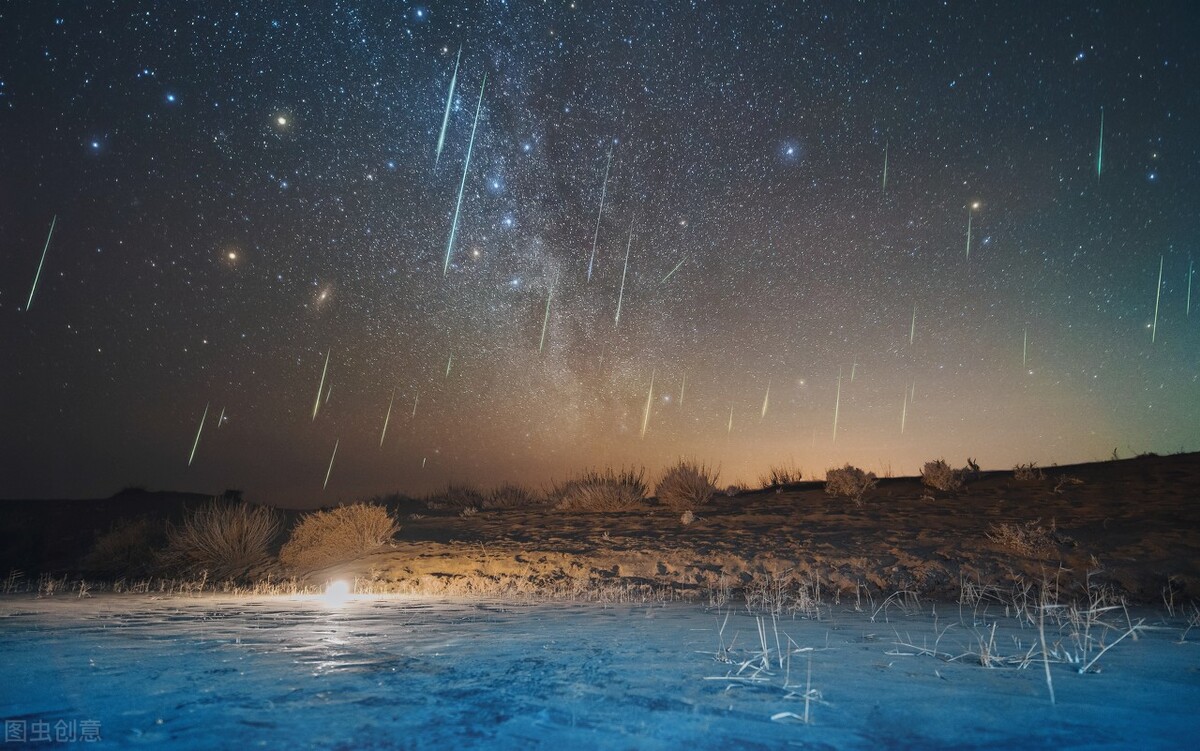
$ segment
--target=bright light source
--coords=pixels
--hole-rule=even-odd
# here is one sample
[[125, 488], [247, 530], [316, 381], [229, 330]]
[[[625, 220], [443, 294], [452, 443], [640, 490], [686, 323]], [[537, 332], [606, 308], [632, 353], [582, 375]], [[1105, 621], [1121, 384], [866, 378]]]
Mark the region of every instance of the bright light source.
[[328, 604], [338, 605], [344, 603], [349, 597], [351, 593], [350, 586], [345, 580], [336, 580], [329, 583], [326, 587], [323, 598]]

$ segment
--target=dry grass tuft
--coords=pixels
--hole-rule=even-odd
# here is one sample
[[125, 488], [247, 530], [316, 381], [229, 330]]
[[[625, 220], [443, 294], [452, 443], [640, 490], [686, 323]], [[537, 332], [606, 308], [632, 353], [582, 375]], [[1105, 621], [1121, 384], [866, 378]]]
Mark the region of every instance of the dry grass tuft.
[[541, 500], [534, 492], [522, 486], [512, 484], [508, 484], [496, 488], [488, 492], [483, 498], [480, 508], [486, 510], [499, 509], [527, 508], [541, 504]]
[[389, 543], [401, 527], [384, 507], [365, 503], [357, 503], [338, 507], [325, 511], [317, 511], [304, 515], [295, 526], [288, 541], [280, 551], [280, 562], [291, 569], [313, 569], [352, 559]]
[[675, 511], [693, 511], [705, 505], [711, 498], [715, 491], [719, 473], [713, 471], [703, 464], [682, 460], [666, 470], [656, 486], [655, 494], [660, 504]]
[[1053, 558], [1057, 553], [1056, 541], [1053, 527], [1049, 530], [1041, 526], [1038, 520], [1021, 525], [1009, 523], [992, 524], [986, 534], [987, 538], [993, 542], [1022, 555], [1033, 558]]
[[779, 489], [789, 485], [795, 485], [803, 482], [801, 469], [793, 466], [771, 466], [767, 474], [760, 476], [759, 481], [763, 490]]
[[425, 499], [426, 507], [432, 511], [453, 511], [458, 512], [469, 507], [478, 509], [484, 503], [485, 495], [473, 486], [465, 484], [456, 484], [450, 483], [444, 492], [430, 494]]
[[614, 472], [610, 467], [602, 471], [588, 470], [577, 477], [554, 486], [548, 494], [556, 509], [566, 511], [592, 511], [609, 512], [630, 510], [644, 501], [646, 496], [645, 469], [631, 469]]
[[922, 469], [921, 476], [924, 485], [945, 492], [956, 492], [962, 489], [963, 485], [962, 471], [953, 469], [942, 458], [934, 461], [927, 462]]
[[825, 491], [828, 495], [850, 498], [857, 504], [861, 504], [865, 494], [877, 485], [877, 476], [873, 473], [864, 471], [847, 463], [843, 468], [827, 469]]
[[1034, 461], [1027, 464], [1018, 464], [1013, 469], [1014, 479], [1018, 481], [1041, 481], [1047, 479], [1044, 472]]
[[246, 503], [228, 504], [214, 500], [187, 516], [179, 526], [169, 526], [167, 533], [167, 546], [161, 557], [162, 562], [167, 568], [189, 576], [204, 574], [214, 579], [226, 579], [245, 575], [249, 569], [267, 562], [270, 547], [281, 527], [280, 515], [273, 509]]

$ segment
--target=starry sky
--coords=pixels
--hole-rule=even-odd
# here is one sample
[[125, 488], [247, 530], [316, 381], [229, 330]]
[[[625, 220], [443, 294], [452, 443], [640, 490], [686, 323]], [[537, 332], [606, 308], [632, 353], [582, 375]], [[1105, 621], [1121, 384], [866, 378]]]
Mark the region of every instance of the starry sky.
[[720, 468], [723, 484], [755, 481], [773, 464], [815, 475], [846, 461], [878, 473], [911, 474], [933, 458], [994, 468], [1200, 449], [1200, 285], [1190, 283], [1200, 252], [1200, 13], [1188, 2], [1109, 3], [1037, 2], [574, 2], [22, 2], [0, 6], [0, 339], [4, 341], [0, 498], [105, 496], [127, 485], [209, 492], [238, 487], [252, 499], [301, 508], [398, 491], [421, 494], [450, 483], [542, 485], [588, 467], [644, 465], [651, 475], [682, 456]]

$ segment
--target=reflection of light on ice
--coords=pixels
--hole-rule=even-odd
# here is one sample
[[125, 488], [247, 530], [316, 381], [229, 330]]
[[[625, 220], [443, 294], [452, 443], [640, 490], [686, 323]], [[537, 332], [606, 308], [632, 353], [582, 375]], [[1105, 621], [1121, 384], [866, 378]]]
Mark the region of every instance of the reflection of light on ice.
[[345, 580], [336, 580], [329, 583], [326, 587], [323, 597], [324, 601], [331, 605], [339, 605], [345, 603], [351, 594], [350, 586]]

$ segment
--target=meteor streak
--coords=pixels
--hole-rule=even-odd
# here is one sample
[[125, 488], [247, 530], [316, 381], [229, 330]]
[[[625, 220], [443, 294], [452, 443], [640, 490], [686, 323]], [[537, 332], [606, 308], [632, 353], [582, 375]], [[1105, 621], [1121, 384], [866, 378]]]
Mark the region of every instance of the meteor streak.
[[40, 276], [48, 249], [56, 224], [57, 216], [53, 215], [52, 221], [37, 270], [32, 285], [30, 293], [27, 300], [26, 311], [29, 310]]
[[655, 381], [656, 370], [652, 370], [652, 377], [645, 407], [641, 431], [641, 438], [644, 438], [647, 430], [650, 411], [653, 397], [654, 379]]
[[882, 178], [882, 191], [886, 193], [888, 169], [888, 150], [890, 145], [890, 141], [886, 141], [885, 144], [884, 160]]
[[908, 389], [906, 388], [904, 392], [902, 408], [901, 429], [901, 434], [904, 434], [905, 430], [908, 401]]
[[612, 146], [610, 146], [602, 186], [602, 191], [594, 235], [591, 256], [589, 260], [587, 280], [590, 282], [592, 276], [598, 236], [602, 216], [606, 193], [606, 188], [608, 180], [613, 152]]
[[767, 388], [765, 394], [760, 416], [760, 422], [764, 419], [768, 409], [769, 401], [769, 395], [770, 391], [771, 381], [769, 380]]
[[221, 428], [225, 418], [225, 407], [222, 407], [220, 415], [219, 415], [217, 428], [219, 429]]
[[1189, 265], [1187, 279], [1186, 315], [1190, 318], [1190, 309], [1193, 273], [1193, 261], [1189, 257]]
[[194, 442], [190, 456], [189, 454], [188, 466], [191, 466], [196, 452], [209, 407], [207, 402], [204, 410]]
[[686, 255], [684, 258], [680, 260], [676, 266], [665, 276], [663, 278], [660, 283], [661, 284], [665, 283], [683, 264], [687, 259]]
[[380, 441], [380, 448], [383, 445], [386, 435], [389, 419], [390, 421], [390, 415], [394, 401], [395, 391], [395, 387], [393, 387], [391, 397], [383, 425]]
[[733, 412], [734, 408], [732, 404], [731, 404], [728, 421], [727, 428], [727, 435], [731, 434], [733, 417]]
[[686, 386], [686, 373], [684, 373], [681, 382], [679, 402], [679, 406], [682, 407], [684, 402], [684, 398]]
[[445, 377], [448, 378], [451, 372], [453, 357], [453, 353], [450, 353], [446, 367], [445, 373]]
[[1100, 180], [1102, 172], [1103, 146], [1104, 124], [1104, 109], [1102, 105], [1100, 109], [1100, 120], [1099, 139], [1097, 155], [1096, 168], [1097, 180]]
[[335, 444], [327, 470], [323, 486], [323, 490], [327, 488], [331, 473], [334, 460], [337, 452], [340, 439], [335, 439]]
[[554, 282], [551, 286], [548, 293], [540, 342], [539, 345], [539, 353], [543, 352], [544, 342], [548, 325], [548, 320], [551, 303], [558, 279], [557, 274]]
[[913, 309], [911, 326], [910, 327], [910, 345], [912, 345], [914, 340], [915, 334], [915, 328], [916, 306], [914, 305]]
[[1027, 367], [1027, 327], [1023, 332], [1023, 348], [1022, 355], [1023, 367]]
[[455, 211], [445, 257], [443, 275], [446, 276], [454, 244], [465, 186], [477, 128], [480, 114], [487, 76], [485, 71], [477, 105], [467, 152], [464, 164], [464, 168], [457, 199]]
[[443, 121], [435, 152], [435, 169], [436, 169], [444, 144], [445, 136], [451, 111], [453, 98], [456, 85], [457, 75], [462, 49], [460, 44], [457, 56], [454, 70], [447, 97]]
[[619, 326], [619, 321], [623, 299], [623, 291], [625, 283], [631, 246], [634, 223], [632, 219], [631, 222], [627, 244], [627, 249], [624, 264], [615, 319], [615, 328]]
[[331, 352], [331, 351], [327, 351], [327, 355], [322, 373], [312, 414], [312, 419], [314, 422], [321, 404], [321, 400], [324, 389], [324, 384], [327, 372]]
[[414, 400], [414, 404], [411, 416], [411, 418], [415, 418], [419, 401], [419, 391], [415, 396]]
[[1163, 256], [1160, 255], [1160, 266], [1156, 291], [1156, 297], [1155, 310], [1152, 328], [1152, 344], [1155, 343], [1158, 316], [1161, 293], [1163, 269]]
[[832, 443], [835, 443], [837, 431], [840, 406], [840, 392], [842, 380], [841, 372], [839, 374], [837, 384], [837, 391], [835, 403], [835, 411], [833, 425]]

